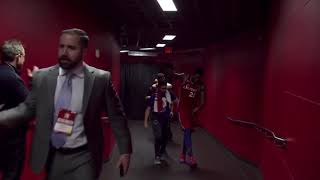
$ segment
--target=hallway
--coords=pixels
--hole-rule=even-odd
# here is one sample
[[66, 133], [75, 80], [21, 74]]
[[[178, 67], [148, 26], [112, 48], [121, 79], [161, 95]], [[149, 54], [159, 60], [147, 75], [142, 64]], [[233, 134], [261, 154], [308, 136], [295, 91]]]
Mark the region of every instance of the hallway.
[[[19, 73], [28, 89], [38, 95], [49, 91], [32, 90], [31, 76], [27, 71], [36, 67], [43, 69], [59, 64], [60, 60], [58, 51], [62, 31], [71, 28], [78, 28], [86, 31], [90, 40], [88, 48], [83, 48], [82, 60], [88, 65], [111, 73], [111, 81], [122, 101], [126, 115], [130, 122], [134, 151], [130, 168], [126, 177], [120, 178], [115, 165], [119, 157], [117, 147], [114, 147], [110, 121], [105, 120], [111, 117], [107, 110], [94, 116], [101, 115], [104, 137], [104, 159], [114, 149], [109, 162], [105, 163], [101, 179], [106, 180], [128, 179], [133, 180], [255, 180], [319, 180], [320, 140], [319, 136], [320, 122], [320, 0], [189, 0], [130, 0], [126, 1], [112, 0], [73, 0], [69, 1], [37, 0], [2, 0], [0, 8], [0, 43], [14, 39], [21, 41], [25, 49], [25, 62]], [[199, 68], [204, 71], [201, 81], [204, 85], [204, 104], [196, 118], [203, 128], [194, 133], [193, 138], [195, 156], [199, 164], [199, 168], [191, 172], [186, 165], [179, 164], [178, 157], [181, 148], [182, 134], [177, 123], [173, 123], [174, 139], [168, 146], [168, 166], [155, 166], [153, 160], [154, 155], [152, 128], [146, 129], [140, 120], [144, 118], [146, 93], [154, 81], [158, 73], [163, 73], [176, 96], [181, 98], [181, 89], [185, 80]], [[24, 165], [20, 180], [43, 180], [46, 174], [44, 168], [39, 175], [31, 170], [30, 159], [39, 159], [37, 151], [48, 147], [48, 143], [50, 128], [46, 127], [48, 137], [34, 135], [42, 122], [37, 116], [28, 127]], [[100, 104], [110, 104], [101, 97], [98, 103], [90, 98], [98, 96], [93, 92], [88, 101], [93, 104], [87, 108], [100, 111]], [[12, 97], [0, 94], [0, 106], [7, 103], [7, 99], [16, 98], [14, 91], [8, 90]], [[0, 127], [0, 143], [12, 142]], [[177, 8], [169, 10], [160, 5], [160, 1], [165, 1]], [[47, 141], [35, 148], [33, 137]], [[54, 95], [43, 96], [54, 102]], [[8, 87], [0, 82], [0, 91]], [[82, 111], [86, 118], [91, 111]], [[81, 119], [92, 124], [91, 118]], [[4, 61], [0, 49], [0, 64]], [[101, 132], [93, 141], [103, 136]], [[52, 113], [52, 108], [44, 108]], [[13, 157], [23, 157], [22, 153]], [[100, 91], [105, 88], [92, 89]], [[181, 79], [182, 74], [188, 75]], [[37, 154], [30, 157], [30, 153]], [[93, 83], [94, 87], [99, 83]]]
[[115, 179], [146, 180], [175, 180], [179, 179], [188, 180], [209, 180], [213, 179], [220, 180], [258, 180], [262, 179], [257, 169], [236, 157], [210, 135], [203, 130], [200, 129], [193, 134], [194, 151], [199, 165], [197, 170], [190, 170], [188, 166], [179, 164], [178, 159], [180, 148], [180, 142], [182, 138], [182, 134], [177, 123], [172, 123], [172, 130], [174, 135], [173, 142], [169, 143], [167, 148], [168, 156], [167, 158], [168, 166], [158, 166], [153, 164], [153, 137], [151, 128], [145, 130], [143, 127], [143, 123], [139, 121], [131, 121], [130, 126], [132, 134], [134, 152], [132, 158], [130, 169], [126, 177], [120, 179], [118, 169], [115, 169], [116, 163], [118, 156], [117, 151], [113, 151], [110, 161], [105, 165], [103, 174], [101, 179], [117, 180]]

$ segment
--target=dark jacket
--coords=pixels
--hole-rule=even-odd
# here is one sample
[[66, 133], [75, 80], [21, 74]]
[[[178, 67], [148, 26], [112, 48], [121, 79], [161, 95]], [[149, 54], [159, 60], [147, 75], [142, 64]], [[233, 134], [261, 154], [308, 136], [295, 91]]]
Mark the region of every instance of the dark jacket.
[[[15, 67], [9, 64], [5, 63], [1, 64], [0, 65], [0, 106], [1, 110], [9, 109], [17, 106], [26, 99], [27, 95], [28, 95], [28, 91], [24, 83], [20, 77]], [[11, 129], [0, 129], [0, 139], [2, 144], [4, 140], [6, 142], [12, 141], [12, 139], [19, 139], [24, 140], [25, 136], [25, 133], [27, 129], [27, 125], [25, 124], [17, 128]]]

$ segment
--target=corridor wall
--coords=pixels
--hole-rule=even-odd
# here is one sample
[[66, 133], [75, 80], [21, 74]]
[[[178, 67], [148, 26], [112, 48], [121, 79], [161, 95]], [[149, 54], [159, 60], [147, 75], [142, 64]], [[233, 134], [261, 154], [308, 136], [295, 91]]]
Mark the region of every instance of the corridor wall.
[[[26, 1], [14, 0], [2, 0], [0, 7], [0, 43], [8, 39], [15, 38], [21, 40], [24, 44], [26, 48], [26, 61], [25, 68], [23, 72], [23, 77], [27, 83], [26, 68], [31, 68], [35, 65], [41, 68], [51, 66], [57, 63], [57, 59], [58, 43], [60, 34], [63, 29], [71, 28], [75, 27], [83, 29], [89, 33], [90, 41], [86, 62], [88, 64], [100, 68], [112, 71], [114, 73], [113, 80], [115, 80], [116, 88], [118, 88], [119, 74], [115, 66], [113, 71], [112, 63], [116, 63], [119, 53], [118, 48], [111, 39], [113, 38], [111, 34], [106, 33], [107, 29], [102, 28], [98, 18], [96, 18], [85, 3], [74, 0], [68, 1], [59, 0], [55, 1], [43, 0], [30, 0]], [[32, 132], [32, 128], [28, 131], [27, 150], [27, 158], [22, 178], [22, 180], [32, 179], [35, 180], [40, 179], [44, 175], [38, 176], [32, 173], [28, 165], [28, 161]], [[108, 156], [113, 145], [113, 141], [108, 123], [105, 124], [106, 148], [105, 155]], [[100, 50], [100, 58], [95, 57], [96, 49]]]
[[319, 120], [320, 116], [320, 86], [318, 82], [320, 82], [320, 23], [319, 19], [320, 11], [320, 2], [316, 0], [293, 0], [274, 3], [273, 16], [270, 22], [270, 29], [268, 55], [267, 63], [265, 67], [263, 125], [277, 132], [280, 136], [291, 138], [287, 149], [280, 149], [274, 146], [268, 141], [262, 139], [260, 167], [266, 180], [311, 180], [318, 179], [318, 174], [320, 158], [318, 154], [320, 147], [320, 140], [317, 133], [320, 128], [320, 124]]

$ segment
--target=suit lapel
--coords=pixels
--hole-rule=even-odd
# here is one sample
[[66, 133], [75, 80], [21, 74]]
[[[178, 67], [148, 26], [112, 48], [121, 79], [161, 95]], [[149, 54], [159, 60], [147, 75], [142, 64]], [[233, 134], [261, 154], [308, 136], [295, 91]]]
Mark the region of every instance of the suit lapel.
[[[54, 101], [55, 93], [57, 82], [57, 78], [59, 74], [59, 66], [57, 65], [48, 70], [47, 80], [48, 104], [48, 108], [49, 112], [48, 114], [52, 115], [54, 112]], [[50, 117], [53, 118], [53, 116]], [[53, 121], [48, 121], [51, 122]]]
[[84, 67], [84, 84], [83, 101], [82, 112], [85, 114], [89, 100], [93, 86], [95, 78], [94, 74], [94, 70], [89, 66], [85, 64]]
[[[59, 73], [59, 66], [55, 66], [49, 70], [47, 78], [47, 83], [48, 97], [50, 97], [48, 100], [48, 108], [50, 112], [50, 114], [53, 114], [54, 112], [54, 99], [57, 82], [57, 80]], [[89, 66], [85, 64], [84, 67], [84, 82], [83, 101], [82, 112], [85, 113], [86, 111], [89, 100], [93, 86], [95, 78], [94, 74], [94, 70]]]

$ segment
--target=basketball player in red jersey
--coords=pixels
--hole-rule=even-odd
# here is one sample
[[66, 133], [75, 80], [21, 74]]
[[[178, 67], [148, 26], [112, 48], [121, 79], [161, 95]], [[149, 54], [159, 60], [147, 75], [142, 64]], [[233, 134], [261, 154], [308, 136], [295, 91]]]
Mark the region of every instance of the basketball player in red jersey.
[[180, 89], [179, 112], [180, 120], [184, 134], [183, 141], [182, 151], [180, 155], [179, 161], [182, 163], [186, 163], [192, 167], [197, 167], [197, 163], [193, 155], [192, 148], [192, 144], [191, 135], [198, 123], [196, 121], [196, 117], [199, 111], [203, 106], [205, 97], [204, 92], [205, 88], [203, 84], [200, 79], [203, 74], [203, 69], [197, 69], [193, 75], [187, 75], [183, 73], [175, 73], [176, 76], [183, 77], [183, 82]]

